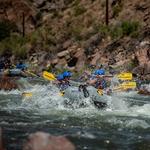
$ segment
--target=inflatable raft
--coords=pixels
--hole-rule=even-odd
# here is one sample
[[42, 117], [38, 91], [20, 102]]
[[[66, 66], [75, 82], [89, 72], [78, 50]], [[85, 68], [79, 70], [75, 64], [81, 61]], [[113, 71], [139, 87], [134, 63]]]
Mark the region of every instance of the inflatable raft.
[[91, 104], [98, 108], [105, 108], [107, 105], [108, 99], [108, 95], [104, 94], [102, 91], [98, 90], [95, 88], [91, 86], [87, 87], [86, 86], [86, 91], [84, 87], [83, 86], [80, 90], [80, 87], [70, 87], [66, 89], [66, 90], [61, 93], [61, 95], [65, 98], [67, 99], [64, 101], [65, 105], [70, 107], [73, 106], [82, 107], [86, 107], [87, 102], [88, 100], [86, 99], [89, 99]]

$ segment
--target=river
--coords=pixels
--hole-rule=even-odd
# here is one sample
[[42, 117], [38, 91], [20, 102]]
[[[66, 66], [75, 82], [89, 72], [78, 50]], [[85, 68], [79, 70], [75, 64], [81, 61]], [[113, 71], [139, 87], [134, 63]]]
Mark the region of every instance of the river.
[[2, 127], [4, 139], [7, 150], [21, 150], [22, 146], [26, 139], [29, 134], [38, 131], [42, 131], [47, 132], [52, 135], [61, 135], [65, 136], [70, 139], [75, 146], [77, 150], [145, 150], [150, 150], [150, 96], [142, 96], [135, 93], [137, 92], [121, 93], [117, 94], [108, 97], [108, 101], [112, 104], [107, 108], [103, 110], [100, 110], [94, 107], [90, 102], [90, 98], [86, 98], [82, 101], [86, 103], [86, 107], [69, 108], [64, 105], [63, 106], [64, 98], [60, 96], [57, 89], [50, 85], [40, 84], [37, 83], [31, 86], [25, 90], [33, 93], [33, 96], [28, 98], [21, 97], [22, 91], [17, 90], [13, 90], [8, 92], [4, 91], [0, 91], [0, 127]]

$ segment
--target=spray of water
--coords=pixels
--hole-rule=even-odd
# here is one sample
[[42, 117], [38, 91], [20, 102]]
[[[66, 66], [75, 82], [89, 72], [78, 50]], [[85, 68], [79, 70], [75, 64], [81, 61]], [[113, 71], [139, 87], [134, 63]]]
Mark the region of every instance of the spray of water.
[[[64, 97], [60, 96], [58, 88], [51, 84], [47, 85], [42, 85], [36, 84], [38, 85], [31, 86], [31, 85], [25, 89], [25, 91], [14, 90], [9, 92], [1, 91], [0, 90], [0, 95], [21, 95], [22, 92], [31, 92], [33, 96], [31, 97], [21, 97], [18, 101], [17, 103], [8, 103], [5, 107], [5, 109], [13, 110], [21, 109], [25, 109], [29, 111], [35, 111], [36, 113], [44, 115], [45, 114], [57, 114], [62, 115], [62, 112], [70, 116], [83, 117], [88, 117], [88, 118], [97, 116], [99, 117], [106, 116], [105, 118], [107, 118], [107, 116], [115, 116], [111, 119], [108, 117], [107, 122], [111, 121], [109, 122], [116, 124], [121, 124], [126, 123], [124, 124], [128, 127], [132, 127], [140, 124], [142, 128], [149, 128], [150, 124], [148, 123], [144, 120], [135, 118], [136, 117], [146, 118], [150, 118], [150, 104], [149, 97], [145, 97], [145, 101], [144, 99], [143, 101], [144, 97], [141, 97], [134, 92], [131, 92], [127, 93], [123, 92], [118, 94], [117, 93], [110, 96], [106, 95], [102, 96], [102, 97], [98, 95], [94, 96], [94, 94], [97, 94], [94, 89], [90, 88], [89, 89], [92, 96], [87, 98], [84, 98], [81, 93], [76, 97], [75, 97], [71, 95], [68, 97]], [[98, 96], [100, 100], [105, 101], [108, 105], [106, 109], [101, 110], [96, 108], [91, 102], [96, 98], [96, 100]], [[131, 117], [133, 117], [134, 118], [125, 122], [124, 122], [119, 119], [116, 119], [116, 116]], [[134, 101], [141, 101], [144, 103], [143, 104], [139, 106], [137, 102], [136, 104]], [[131, 99], [135, 105], [130, 105]], [[73, 90], [76, 90], [76, 87], [73, 87]], [[67, 105], [69, 101], [71, 104]]]

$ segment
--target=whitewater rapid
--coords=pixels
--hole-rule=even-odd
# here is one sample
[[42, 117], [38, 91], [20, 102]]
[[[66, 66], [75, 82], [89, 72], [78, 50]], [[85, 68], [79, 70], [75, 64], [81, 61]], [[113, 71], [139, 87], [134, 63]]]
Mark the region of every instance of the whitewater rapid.
[[[127, 92], [129, 93], [123, 92], [117, 93], [111, 96], [107, 96], [108, 107], [106, 109], [102, 110], [96, 108], [90, 103], [91, 99], [90, 97], [81, 99], [78, 100], [85, 104], [86, 107], [82, 108], [78, 107], [72, 107], [70, 108], [65, 106], [63, 102], [70, 98], [65, 98], [61, 96], [60, 96], [58, 88], [52, 85], [53, 84], [43, 85], [36, 84], [34, 85], [30, 85], [30, 87], [25, 89], [21, 91], [17, 90], [10, 91], [8, 92], [4, 91], [0, 91], [0, 95], [3, 95], [13, 97], [18, 96], [18, 101], [15, 100], [14, 102], [9, 99], [7, 105], [4, 106], [6, 107], [1, 107], [1, 109], [14, 110], [20, 110], [22, 109], [30, 111], [35, 112], [41, 115], [56, 114], [62, 114], [60, 113], [66, 114], [70, 116], [81, 117], [85, 116], [89, 118], [89, 117], [98, 116], [98, 118], [105, 116], [105, 118], [109, 118], [107, 121], [109, 122], [123, 124], [115, 118], [124, 116], [122, 117], [134, 118], [129, 121], [128, 120], [123, 123], [126, 124], [127, 127], [138, 126], [149, 128], [150, 124], [145, 121], [145, 117], [146, 118], [149, 119], [150, 117], [150, 98], [147, 96], [141, 96], [136, 93], [138, 92]], [[22, 92], [30, 92], [32, 93], [32, 97], [22, 97]], [[132, 100], [133, 105], [129, 105]], [[78, 105], [78, 103], [76, 103], [72, 105]], [[109, 116], [113, 116], [111, 120]], [[141, 120], [141, 118], [144, 118], [144, 119]]]
[[[21, 150], [23, 142], [29, 134], [38, 131], [42, 131], [47, 132], [53, 135], [61, 135], [66, 136], [71, 138], [77, 149], [81, 150], [86, 149], [90, 150], [109, 149], [110, 147], [113, 149], [119, 149], [124, 150], [137, 149], [139, 148], [148, 150], [150, 146], [149, 142], [150, 138], [149, 134], [150, 126], [150, 97], [148, 96], [139, 95], [136, 91], [115, 93], [110, 96], [101, 97], [107, 101], [108, 105], [105, 109], [99, 109], [94, 106], [91, 102], [94, 97], [85, 98], [79, 95], [76, 98], [72, 97], [61, 97], [58, 88], [49, 83], [42, 83], [36, 82], [33, 84], [29, 81], [25, 86], [23, 85], [21, 90], [13, 90], [8, 92], [4, 91], [0, 91], [0, 125], [3, 129], [4, 135], [6, 139], [9, 143], [7, 146], [7, 150]], [[32, 97], [23, 97], [22, 94], [23, 92], [28, 92], [32, 93]], [[66, 101], [76, 101], [68, 106], [64, 105]], [[76, 86], [71, 89], [76, 91]], [[94, 94], [94, 90], [89, 92]], [[23, 81], [25, 83], [27, 82]]]

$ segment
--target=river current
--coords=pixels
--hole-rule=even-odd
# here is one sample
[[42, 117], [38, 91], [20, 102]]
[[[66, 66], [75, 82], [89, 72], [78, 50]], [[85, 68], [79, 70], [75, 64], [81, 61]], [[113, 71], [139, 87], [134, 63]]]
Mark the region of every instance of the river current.
[[[49, 85], [42, 84], [36, 83], [30, 85], [28, 81], [29, 86], [27, 86], [25, 91], [13, 90], [8, 92], [4, 91], [0, 91], [0, 126], [3, 130], [3, 135], [6, 147], [7, 150], [21, 150], [22, 146], [26, 139], [29, 134], [34, 132], [39, 131], [47, 132], [52, 135], [62, 135], [67, 137], [75, 146], [77, 150], [150, 150], [150, 96], [145, 96], [139, 95], [135, 92], [124, 93], [124, 92], [115, 94], [107, 97], [110, 104], [106, 109], [101, 110], [96, 108], [90, 103], [91, 99], [89, 98], [79, 99], [85, 103], [86, 103], [86, 107], [66, 107], [63, 102], [65, 98], [61, 97], [57, 88], [49, 84]], [[26, 92], [33, 92], [33, 97], [22, 97], [22, 92]]]

